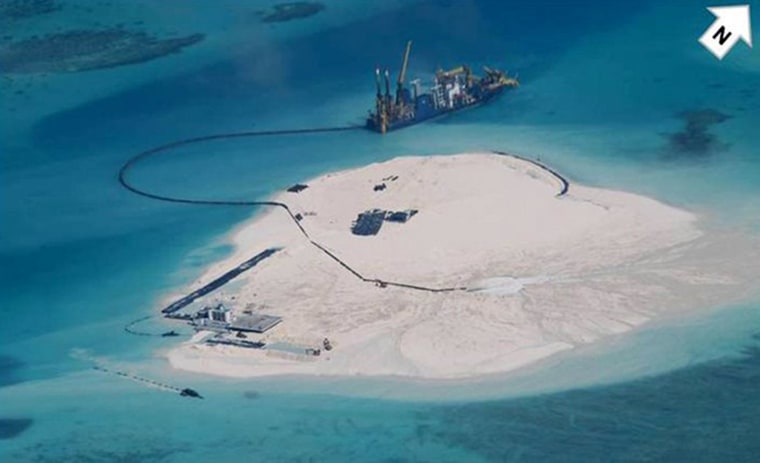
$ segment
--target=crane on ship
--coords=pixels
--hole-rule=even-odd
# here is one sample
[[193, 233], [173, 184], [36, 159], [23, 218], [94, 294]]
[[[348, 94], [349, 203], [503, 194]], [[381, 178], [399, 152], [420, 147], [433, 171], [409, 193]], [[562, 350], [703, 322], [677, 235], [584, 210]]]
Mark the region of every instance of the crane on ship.
[[512, 87], [516, 87], [519, 86], [519, 82], [516, 77], [512, 78], [507, 76], [507, 72], [492, 69], [487, 66], [483, 66], [483, 69], [486, 74], [487, 83], [493, 85], [504, 85]]
[[382, 133], [415, 124], [454, 111], [486, 103], [506, 89], [519, 86], [517, 79], [504, 72], [484, 67], [485, 75], [481, 77], [474, 76], [470, 67], [462, 65], [446, 71], [439, 69], [429, 90], [424, 92], [420, 91], [420, 79], [411, 80], [411, 88], [406, 87], [408, 66], [412, 44], [410, 39], [406, 44], [401, 67], [398, 74], [395, 98], [391, 94], [390, 72], [386, 67], [383, 71], [379, 66], [375, 68], [376, 91], [375, 110], [369, 112], [366, 124], [367, 128]]
[[403, 106], [404, 103], [406, 103], [404, 95], [404, 85], [406, 78], [408, 64], [412, 43], [410, 39], [406, 45], [402, 65], [399, 74], [397, 82], [396, 101], [396, 106]]
[[[410, 39], [406, 45], [401, 68], [398, 75], [395, 102], [392, 97], [390, 91], [390, 73], [387, 68], [382, 73], [380, 67], [376, 67], [375, 73], [376, 77], [376, 115], [381, 132], [384, 131], [389, 119], [397, 119], [412, 109], [408, 104], [410, 99], [408, 90], [405, 88], [405, 84], [412, 43]], [[385, 90], [383, 94], [383, 82], [384, 81]]]

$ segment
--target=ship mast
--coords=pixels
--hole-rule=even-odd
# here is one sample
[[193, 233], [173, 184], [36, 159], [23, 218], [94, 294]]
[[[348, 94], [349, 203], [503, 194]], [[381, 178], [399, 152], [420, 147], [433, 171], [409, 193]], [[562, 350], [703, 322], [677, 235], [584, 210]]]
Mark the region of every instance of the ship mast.
[[384, 73], [385, 87], [385, 94], [386, 106], [390, 106], [391, 102], [390, 87], [390, 82], [389, 71], [387, 68]]
[[382, 79], [381, 75], [381, 71], [378, 66], [375, 71], [376, 87], [376, 106], [378, 116], [384, 109], [385, 103], [385, 99], [383, 98], [382, 89], [382, 85], [381, 81]]
[[378, 66], [375, 71], [376, 77], [376, 97], [378, 101], [382, 98], [380, 69]]

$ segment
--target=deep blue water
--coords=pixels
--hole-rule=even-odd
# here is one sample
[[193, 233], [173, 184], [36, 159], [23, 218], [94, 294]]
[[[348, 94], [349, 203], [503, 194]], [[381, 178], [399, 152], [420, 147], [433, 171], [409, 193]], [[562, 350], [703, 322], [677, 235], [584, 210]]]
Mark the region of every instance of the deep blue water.
[[653, 378], [642, 379], [610, 387], [588, 389], [509, 401], [496, 401], [440, 407], [431, 414], [439, 420], [436, 436], [451, 445], [466, 448], [490, 461], [700, 461], [755, 461], [760, 448], [757, 438], [758, 415], [757, 401], [753, 398], [760, 378], [760, 336], [740, 357], [706, 363]]
[[[415, 41], [409, 74], [423, 76], [463, 60], [519, 71], [523, 86], [490, 106], [384, 137], [364, 132], [218, 142], [186, 147], [138, 167], [134, 179], [156, 191], [214, 198], [263, 198], [286, 185], [323, 172], [407, 154], [449, 153], [478, 149], [502, 149], [543, 158], [573, 180], [639, 192], [700, 211], [729, 226], [760, 227], [760, 54], [740, 45], [720, 64], [695, 42], [712, 18], [697, 1], [647, 2], [516, 2], [463, 0], [408, 2], [383, 10], [369, 2], [361, 16], [341, 12], [341, 2], [331, 3], [323, 16], [266, 29], [196, 0], [179, 18], [168, 15], [158, 3], [141, 2], [146, 27], [205, 32], [210, 38], [197, 48], [151, 62], [70, 76], [15, 77], [18, 86], [31, 81], [25, 119], [10, 109], [19, 104], [6, 86], [0, 103], [3, 137], [0, 155], [0, 283], [3, 323], [0, 327], [0, 419], [32, 420], [0, 422], [1, 461], [232, 461], [244, 455], [251, 461], [748, 461], [757, 453], [760, 401], [755, 391], [760, 369], [758, 304], [723, 309], [709, 323], [716, 331], [697, 336], [699, 325], [643, 332], [643, 341], [620, 348], [605, 361], [561, 362], [535, 378], [537, 391], [546, 389], [553, 376], [595, 377], [610, 364], [626, 364], [622, 383], [611, 378], [574, 390], [513, 398], [507, 389], [498, 398], [434, 401], [357, 398], [364, 385], [337, 381], [333, 389], [353, 394], [330, 394], [331, 383], [311, 386], [307, 380], [281, 389], [269, 382], [216, 380], [172, 372], [154, 352], [169, 345], [165, 340], [129, 336], [121, 330], [126, 322], [156, 310], [159, 297], [192, 281], [205, 266], [229, 252], [221, 236], [256, 210], [168, 205], [133, 196], [118, 187], [115, 172], [130, 155], [158, 144], [200, 134], [250, 129], [341, 125], [359, 122], [372, 102], [374, 65], [387, 63], [395, 69], [407, 37]], [[673, 153], [665, 135], [683, 129], [677, 112], [712, 107], [732, 118], [710, 129], [725, 146], [702, 155]], [[198, 384], [209, 397], [198, 403], [88, 370], [90, 355], [142, 374], [181, 384]], [[15, 24], [12, 34], [43, 33], [47, 22]], [[76, 24], [75, 14], [63, 8], [58, 24]], [[383, 386], [367, 385], [368, 396], [385, 396]], [[130, 2], [112, 2], [129, 11]]]

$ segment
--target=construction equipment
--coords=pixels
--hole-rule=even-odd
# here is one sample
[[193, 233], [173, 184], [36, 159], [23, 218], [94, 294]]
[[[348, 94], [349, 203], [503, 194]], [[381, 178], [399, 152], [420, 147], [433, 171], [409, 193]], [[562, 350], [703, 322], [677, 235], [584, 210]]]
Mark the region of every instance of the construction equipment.
[[497, 70], [484, 66], [484, 77], [474, 76], [470, 68], [464, 65], [446, 71], [440, 70], [436, 72], [433, 85], [428, 92], [421, 92], [419, 78], [412, 81], [413, 94], [405, 85], [412, 43], [410, 39], [407, 43], [397, 81], [395, 101], [391, 98], [389, 69], [384, 70], [385, 94], [381, 94], [380, 67], [376, 68], [376, 99], [375, 110], [370, 112], [365, 126], [372, 130], [381, 133], [416, 124], [435, 117], [463, 109], [484, 104], [507, 89], [518, 88], [519, 83], [516, 77], [509, 76], [506, 72]]

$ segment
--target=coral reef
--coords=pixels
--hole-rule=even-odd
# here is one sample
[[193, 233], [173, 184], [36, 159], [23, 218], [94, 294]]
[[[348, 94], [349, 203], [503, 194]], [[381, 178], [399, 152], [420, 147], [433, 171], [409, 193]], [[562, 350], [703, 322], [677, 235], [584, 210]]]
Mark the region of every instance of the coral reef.
[[57, 1], [53, 0], [0, 0], [0, 20], [6, 20], [10, 21], [28, 18], [53, 12], [61, 9], [62, 7]]
[[268, 11], [263, 11], [257, 12], [261, 17], [261, 22], [268, 23], [285, 22], [309, 17], [318, 14], [326, 8], [324, 4], [317, 2], [300, 1], [296, 2], [291, 2], [274, 5], [272, 10]]
[[101, 30], [73, 30], [61, 33], [54, 33], [16, 41], [4, 41], [0, 47], [0, 60], [3, 64], [1, 72], [13, 74], [56, 72], [75, 72], [108, 68], [123, 65], [144, 62], [177, 52], [183, 48], [198, 43], [204, 39], [204, 34], [194, 34], [177, 38], [161, 39], [143, 32], [129, 31], [118, 27]]
[[705, 109], [690, 110], [679, 113], [678, 117], [684, 121], [684, 128], [678, 132], [665, 134], [669, 142], [668, 155], [680, 157], [685, 155], [702, 157], [725, 148], [727, 145], [718, 141], [717, 137], [709, 131], [710, 127], [728, 120], [731, 116], [724, 114], [717, 110], [710, 108]]

